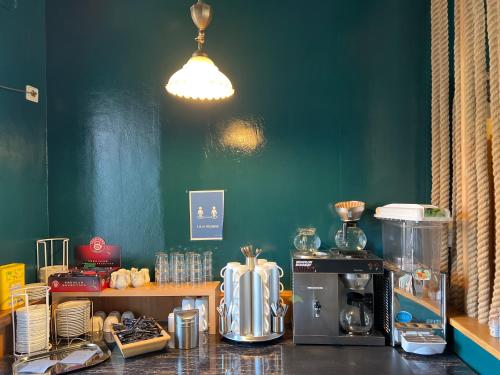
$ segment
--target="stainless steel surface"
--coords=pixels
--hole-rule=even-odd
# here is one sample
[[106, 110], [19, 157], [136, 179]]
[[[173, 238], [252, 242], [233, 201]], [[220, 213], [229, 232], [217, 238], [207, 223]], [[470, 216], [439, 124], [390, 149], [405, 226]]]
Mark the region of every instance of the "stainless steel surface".
[[335, 203], [334, 207], [336, 212], [342, 221], [358, 221], [361, 217], [364, 211], [365, 207], [365, 203], [358, 201], [349, 201], [345, 202], [341, 202]]
[[[254, 252], [252, 244], [240, 248], [247, 264], [238, 266], [233, 272], [232, 282], [227, 275], [228, 270], [226, 267], [226, 274], [222, 275], [225, 279], [223, 292], [227, 293], [228, 288], [234, 291], [229, 299], [228, 319], [224, 319], [224, 314], [219, 310], [219, 331], [223, 336], [230, 335], [232, 340], [238, 341], [240, 337], [242, 341], [252, 342], [272, 340], [268, 336], [271, 331], [271, 300], [280, 305], [280, 311], [287, 311], [281, 308], [280, 299], [280, 269], [275, 262], [268, 262], [263, 259], [258, 264], [257, 259], [263, 250], [257, 248]], [[248, 341], [247, 337], [254, 337], [252, 341]]]
[[[339, 308], [337, 300], [338, 288], [338, 280], [335, 274], [305, 274], [293, 273], [293, 293], [294, 297], [293, 312], [293, 327], [294, 343], [296, 336], [339, 336], [339, 331], [338, 319], [339, 313]], [[316, 303], [321, 305], [320, 313], [316, 314], [315, 307]]]
[[233, 276], [234, 272], [233, 268], [228, 267], [225, 269], [224, 278], [224, 302], [228, 311], [229, 311], [233, 297], [234, 290], [233, 289]]
[[446, 303], [447, 299], [447, 277], [445, 273], [441, 273], [440, 277], [441, 295], [441, 315], [442, 321], [443, 337], [446, 338], [447, 316], [447, 307]]
[[222, 335], [227, 333], [229, 330], [228, 317], [226, 316], [219, 316], [219, 331]]
[[309, 252], [305, 253], [297, 251], [292, 252], [292, 258], [303, 259], [321, 259], [344, 260], [360, 259], [363, 260], [382, 260], [369, 251], [364, 250], [352, 251], [344, 251], [336, 249], [331, 249], [329, 250], [325, 250], [321, 252], [317, 252], [313, 253]]
[[91, 367], [101, 363], [110, 358], [111, 353], [107, 345], [104, 342], [100, 341], [95, 343], [89, 342], [83, 342], [69, 346], [64, 345], [59, 347], [54, 347], [51, 351], [42, 353], [37, 355], [27, 356], [17, 358], [12, 367], [13, 375], [21, 374], [20, 369], [26, 364], [35, 360], [46, 359], [61, 360], [72, 352], [78, 350], [94, 350], [99, 349], [100, 353], [91, 358], [83, 365], [74, 365], [70, 364], [66, 365], [59, 363], [48, 369], [43, 375], [48, 375], [63, 374]]
[[252, 272], [248, 271], [241, 276], [240, 275], [239, 284], [239, 303], [240, 335], [245, 336], [252, 335]]
[[252, 278], [252, 292], [251, 296], [252, 300], [251, 302], [252, 308], [251, 320], [252, 324], [252, 336], [264, 336], [264, 322], [265, 318], [264, 313], [264, 288], [263, 281], [261, 275], [255, 271], [251, 272]]
[[219, 315], [219, 330], [221, 333], [225, 333], [229, 331], [230, 329], [230, 324], [228, 310], [225, 304], [220, 304], [220, 305], [216, 307], [216, 309]]
[[280, 278], [279, 271], [277, 267], [272, 267], [274, 268], [269, 269], [269, 283], [268, 281], [269, 287], [270, 296], [269, 298], [269, 302], [272, 306], [273, 303], [279, 303], [280, 295]]
[[272, 340], [277, 339], [283, 336], [283, 333], [280, 334], [276, 333], [271, 333], [267, 335], [263, 336], [243, 335], [239, 335], [232, 333], [228, 333], [223, 335], [221, 335], [225, 338], [233, 341], [244, 342], [249, 343], [264, 342]]
[[364, 290], [366, 286], [370, 281], [371, 279], [371, 275], [369, 274], [365, 274], [350, 273], [346, 274], [341, 274], [340, 277], [345, 287], [352, 290]]
[[174, 339], [175, 337], [175, 347], [181, 349], [190, 349], [194, 348], [198, 346], [199, 338], [199, 313], [198, 309], [189, 310], [177, 311], [174, 312], [175, 326]]
[[284, 316], [272, 316], [272, 332], [274, 333], [281, 334], [285, 332], [284, 320]]
[[256, 263], [256, 257], [252, 257], [248, 256], [250, 257], [246, 257], [246, 265], [247, 265], [249, 270], [252, 271], [254, 270]]

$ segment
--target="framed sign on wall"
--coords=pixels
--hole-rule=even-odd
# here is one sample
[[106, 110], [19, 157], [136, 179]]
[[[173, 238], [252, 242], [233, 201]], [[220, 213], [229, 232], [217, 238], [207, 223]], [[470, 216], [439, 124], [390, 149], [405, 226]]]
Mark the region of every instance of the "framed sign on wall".
[[190, 220], [190, 240], [223, 240], [224, 208], [224, 190], [206, 190], [204, 191], [189, 191], [189, 198]]

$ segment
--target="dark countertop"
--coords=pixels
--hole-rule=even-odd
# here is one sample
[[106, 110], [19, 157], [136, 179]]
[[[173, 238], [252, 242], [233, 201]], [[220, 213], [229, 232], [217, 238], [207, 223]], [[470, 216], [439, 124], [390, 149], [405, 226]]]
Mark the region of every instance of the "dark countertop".
[[[225, 341], [214, 335], [205, 335], [200, 340], [201, 344], [198, 348], [190, 350], [169, 349], [124, 360], [117, 348], [113, 348], [111, 359], [97, 366], [77, 373], [82, 374], [246, 374], [328, 374], [335, 372], [343, 375], [352, 374], [427, 374], [437, 375], [446, 374], [475, 374], [456, 355], [449, 353], [431, 357], [408, 354], [390, 347], [367, 347], [294, 345], [290, 338], [286, 338], [273, 344], [262, 344], [255, 346], [235, 344]], [[9, 374], [12, 357], [0, 358], [0, 374]]]

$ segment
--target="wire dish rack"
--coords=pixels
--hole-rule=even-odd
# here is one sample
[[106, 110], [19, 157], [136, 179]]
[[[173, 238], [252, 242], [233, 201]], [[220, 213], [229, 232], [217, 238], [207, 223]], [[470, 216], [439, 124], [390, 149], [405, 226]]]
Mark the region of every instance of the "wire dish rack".
[[[49, 238], [45, 239], [40, 239], [36, 241], [37, 276], [39, 281], [46, 284], [48, 283], [48, 279], [50, 275], [59, 272], [64, 272], [68, 270], [69, 258], [69, 238]], [[60, 264], [54, 264], [54, 257], [58, 255], [59, 252], [62, 258]]]
[[64, 345], [69, 346], [79, 342], [83, 343], [92, 341], [92, 332], [98, 331], [92, 327], [93, 322], [91, 318], [93, 315], [93, 301], [86, 298], [68, 298], [60, 301], [52, 306], [52, 337], [54, 344], [60, 347]]
[[[47, 352], [51, 348], [50, 339], [50, 311], [49, 296], [50, 286], [29, 286], [11, 290], [11, 306], [13, 337], [13, 352], [15, 357], [29, 356], [35, 354]], [[16, 309], [14, 302], [21, 299], [23, 306]]]

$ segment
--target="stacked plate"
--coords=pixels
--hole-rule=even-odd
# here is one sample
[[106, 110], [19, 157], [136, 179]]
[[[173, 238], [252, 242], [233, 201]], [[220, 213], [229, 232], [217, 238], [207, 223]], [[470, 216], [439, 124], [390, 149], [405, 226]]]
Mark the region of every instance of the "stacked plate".
[[44, 300], [46, 297], [47, 292], [47, 288], [44, 283], [32, 283], [26, 285], [25, 288], [27, 295], [28, 295], [29, 303], [30, 304]]
[[16, 312], [16, 353], [31, 353], [48, 348], [50, 327], [49, 324], [49, 319], [50, 315], [46, 304], [40, 304], [19, 308]]
[[89, 332], [90, 328], [91, 304], [89, 300], [72, 300], [74, 301], [69, 301], [59, 304], [56, 309], [56, 322], [57, 336], [65, 338], [74, 338]]
[[39, 281], [43, 283], [47, 283], [50, 275], [57, 273], [67, 272], [68, 270], [67, 266], [61, 265], [53, 265], [51, 266], [41, 267], [38, 271], [38, 275]]

